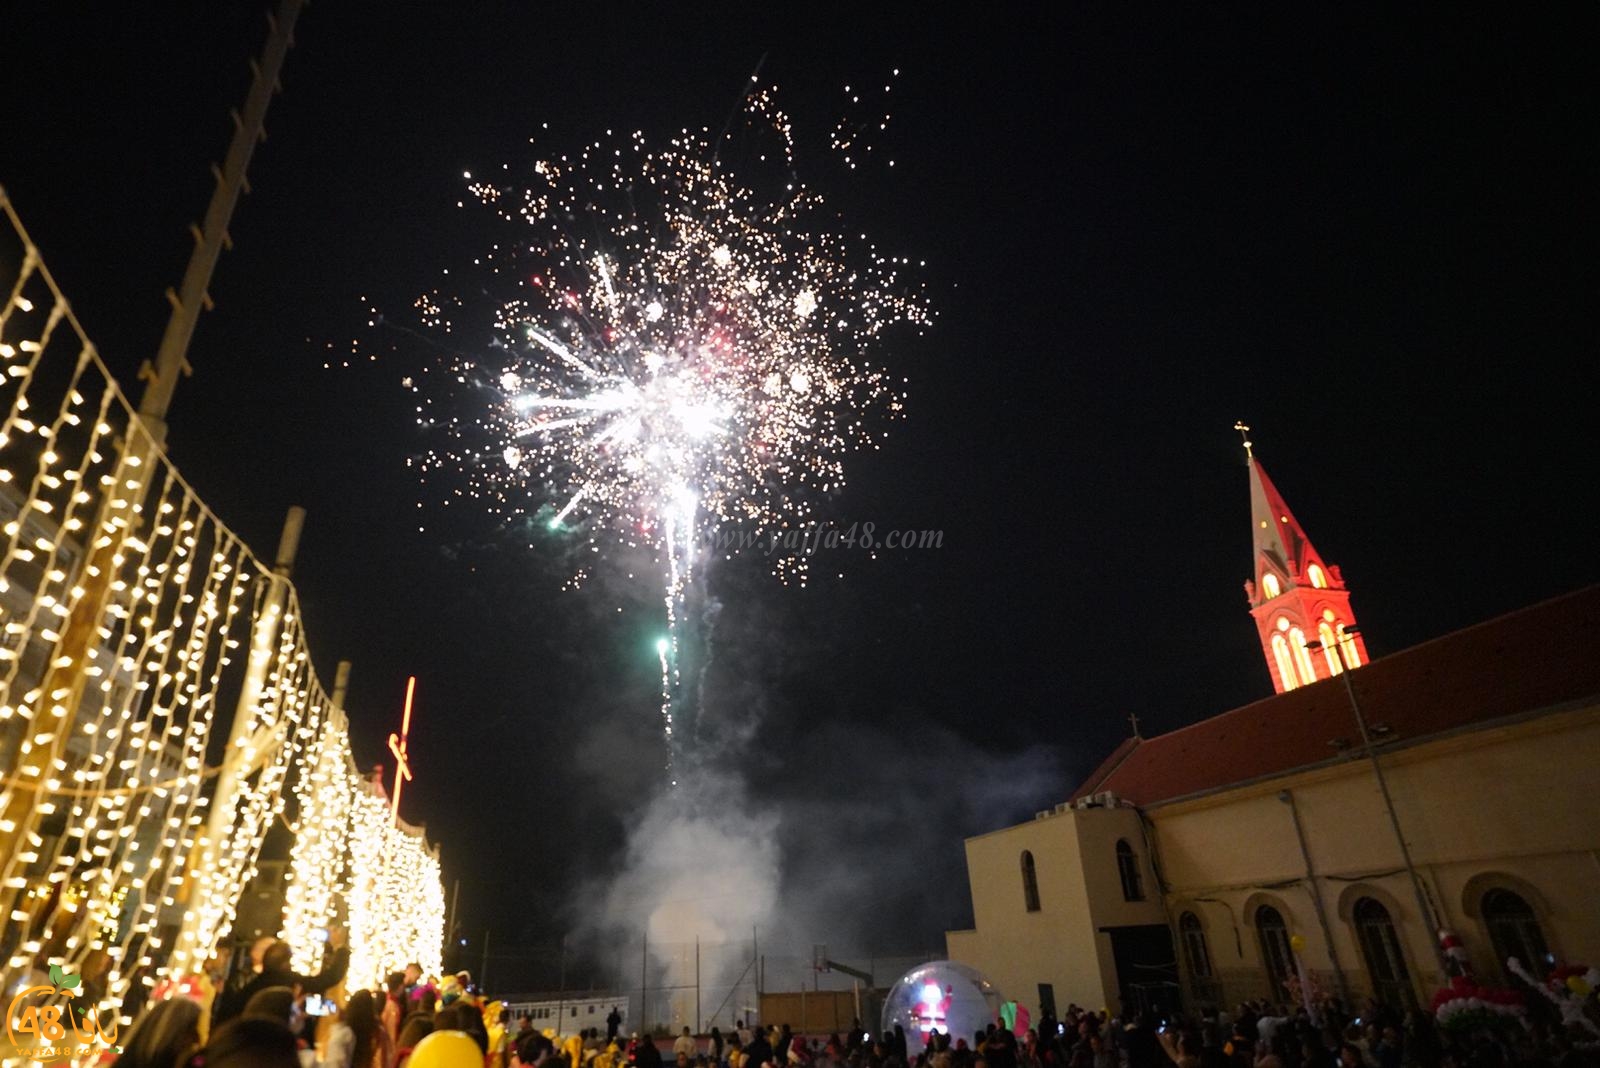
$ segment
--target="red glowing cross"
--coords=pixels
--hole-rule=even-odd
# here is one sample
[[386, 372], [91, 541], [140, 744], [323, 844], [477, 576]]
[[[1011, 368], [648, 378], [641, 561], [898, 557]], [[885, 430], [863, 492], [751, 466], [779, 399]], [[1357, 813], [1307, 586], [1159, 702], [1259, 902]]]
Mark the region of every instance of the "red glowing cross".
[[403, 782], [413, 777], [409, 766], [407, 745], [414, 690], [416, 680], [414, 676], [408, 678], [403, 717], [402, 731], [398, 734], [391, 733], [388, 744], [391, 752], [397, 761], [392, 801], [392, 818], [398, 825], [398, 808]]

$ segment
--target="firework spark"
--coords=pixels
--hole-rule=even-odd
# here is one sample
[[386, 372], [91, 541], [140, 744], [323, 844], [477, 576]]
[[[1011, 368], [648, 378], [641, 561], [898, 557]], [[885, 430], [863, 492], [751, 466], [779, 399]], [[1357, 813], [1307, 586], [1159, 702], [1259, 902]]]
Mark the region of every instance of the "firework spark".
[[[797, 179], [791, 126], [768, 89], [752, 88], [744, 106], [748, 140], [761, 135], [772, 147], [744, 152], [759, 164], [746, 174], [718, 156], [734, 137], [685, 131], [656, 148], [641, 134], [599, 140], [577, 154], [537, 162], [526, 183], [469, 180], [471, 194], [514, 227], [477, 262], [507, 284], [494, 315], [495, 351], [488, 359], [458, 359], [446, 377], [486, 387], [487, 405], [467, 423], [451, 423], [458, 445], [432, 457], [423, 467], [465, 471], [470, 491], [512, 515], [536, 516], [552, 528], [584, 530], [597, 552], [616, 544], [650, 549], [663, 567], [668, 636], [661, 644], [664, 728], [671, 739], [684, 594], [717, 530], [737, 526], [753, 545], [812, 521], [821, 503], [844, 488], [846, 455], [880, 443], [888, 423], [903, 414], [903, 381], [867, 361], [886, 330], [904, 324], [920, 329], [932, 318], [911, 261], [883, 255], [863, 237], [844, 232], [818, 193]], [[425, 322], [448, 329], [447, 310], [461, 301], [435, 291], [416, 302]], [[775, 573], [784, 581], [806, 581], [805, 556], [775, 554]], [[833, 148], [856, 151], [857, 127], [847, 136], [834, 131]]]

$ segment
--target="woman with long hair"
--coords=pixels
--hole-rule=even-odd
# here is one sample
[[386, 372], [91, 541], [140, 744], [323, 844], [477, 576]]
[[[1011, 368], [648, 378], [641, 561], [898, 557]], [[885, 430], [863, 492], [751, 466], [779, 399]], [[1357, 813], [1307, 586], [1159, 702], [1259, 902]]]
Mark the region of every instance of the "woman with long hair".
[[390, 1045], [386, 1031], [382, 1027], [372, 993], [364, 989], [352, 993], [339, 1014], [329, 1035], [323, 1068], [387, 1068], [390, 1058], [389, 1053]]
[[115, 1068], [176, 1068], [200, 1047], [201, 1008], [196, 1002], [186, 997], [177, 997], [159, 1002], [148, 1009], [127, 1036], [121, 1053], [114, 1062]]

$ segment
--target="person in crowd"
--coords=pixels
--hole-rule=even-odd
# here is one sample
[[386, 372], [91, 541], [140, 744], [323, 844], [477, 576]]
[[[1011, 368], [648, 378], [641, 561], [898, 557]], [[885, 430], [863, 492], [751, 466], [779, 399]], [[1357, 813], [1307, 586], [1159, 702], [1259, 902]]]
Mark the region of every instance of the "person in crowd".
[[786, 1063], [788, 1059], [788, 1051], [794, 1038], [789, 1023], [784, 1023], [776, 1029], [777, 1037], [773, 1042], [774, 1056], [774, 1063], [780, 1065]]
[[326, 1053], [321, 1068], [386, 1068], [391, 1059], [389, 1042], [381, 1024], [372, 993], [363, 989], [352, 994], [337, 1016], [328, 1036]]
[[1200, 1047], [1196, 1039], [1187, 1034], [1180, 1034], [1170, 1029], [1159, 1033], [1160, 1046], [1172, 1062], [1180, 1068], [1201, 1068]]
[[389, 1068], [403, 1068], [418, 1043], [434, 1030], [434, 1023], [429, 1015], [419, 1012], [410, 1014], [403, 1022], [396, 1041], [392, 1062]]
[[635, 1061], [636, 1068], [662, 1068], [662, 1060], [659, 1048], [658, 1048], [652, 1036], [646, 1035], [639, 1038]]
[[570, 1068], [582, 1068], [583, 1048], [584, 1042], [581, 1034], [575, 1033], [562, 1040], [561, 1053], [565, 1058]]
[[673, 1049], [675, 1056], [683, 1056], [686, 1062], [698, 1054], [698, 1044], [693, 1036], [690, 1027], [684, 1026], [680, 1034], [674, 1042]]
[[[513, 1049], [512, 1062], [513, 1068], [537, 1068], [557, 1063], [552, 1057], [552, 1044], [548, 1038], [539, 1032], [530, 1030], [527, 1034], [519, 1037]], [[613, 1042], [608, 1048], [615, 1050], [617, 1046]]]
[[159, 1002], [144, 1013], [132, 1030], [126, 1035], [121, 1053], [114, 1062], [117, 1068], [181, 1068], [201, 1045], [200, 1031], [203, 1008], [190, 998], [178, 997]]
[[586, 1028], [579, 1031], [579, 1037], [581, 1041], [579, 1057], [580, 1066], [590, 1064], [601, 1048], [601, 1041], [598, 1028]]
[[591, 1063], [593, 1068], [622, 1068], [623, 1062], [623, 1055], [617, 1039], [605, 1040], [603, 1047]]
[[286, 1024], [269, 1018], [240, 1016], [218, 1027], [196, 1060], [205, 1068], [301, 1068], [296, 1040]]
[[607, 1030], [606, 1037], [607, 1043], [616, 1041], [622, 1020], [618, 1006], [613, 1006], [606, 1019]]
[[407, 1006], [406, 985], [404, 972], [390, 972], [385, 978], [385, 994], [380, 1016], [383, 1026], [389, 1037], [391, 1044], [398, 1038], [399, 1029], [405, 1015]]
[[241, 1015], [274, 1019], [289, 1025], [295, 1008], [296, 997], [292, 988], [285, 986], [265, 987], [252, 995], [241, 1010]]
[[262, 971], [242, 987], [224, 993], [217, 1015], [218, 1022], [226, 1022], [241, 1014], [246, 1003], [259, 990], [274, 986], [298, 988], [303, 993], [321, 994], [343, 980], [348, 969], [349, 953], [343, 928], [331, 928], [323, 968], [314, 977], [296, 974], [291, 967], [292, 951], [286, 942], [275, 941], [263, 952]]
[[[486, 1057], [488, 1053], [489, 1039], [486, 1026], [483, 1020], [481, 1011], [471, 1002], [458, 1002], [455, 1007], [458, 1023], [455, 1029], [465, 1032], [479, 1047]], [[438, 1025], [436, 1020], [435, 1030], [443, 1030]]]
[[745, 1045], [745, 1052], [749, 1068], [760, 1068], [763, 1064], [773, 1061], [773, 1049], [765, 1033], [760, 1028], [752, 1029], [751, 1039], [749, 1043]]

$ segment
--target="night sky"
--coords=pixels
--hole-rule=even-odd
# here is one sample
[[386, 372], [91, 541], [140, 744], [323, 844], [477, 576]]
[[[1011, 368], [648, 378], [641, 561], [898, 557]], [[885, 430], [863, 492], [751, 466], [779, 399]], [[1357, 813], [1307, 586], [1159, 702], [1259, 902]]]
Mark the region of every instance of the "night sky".
[[[465, 3], [319, 3], [305, 10], [232, 233], [171, 419], [171, 454], [217, 512], [266, 556], [289, 504], [310, 510], [295, 576], [324, 680], [340, 657], [355, 662], [349, 708], [360, 762], [377, 763], [410, 673], [421, 677], [404, 814], [443, 843], [446, 885], [461, 879], [461, 924], [507, 945], [549, 946], [577, 923], [579, 882], [610, 873], [631, 812], [656, 785], [656, 597], [646, 583], [560, 592], [570, 562], [507, 539], [494, 516], [425, 501], [407, 461], [425, 447], [399, 379], [431, 350], [414, 336], [367, 326], [370, 307], [408, 324], [410, 301], [480, 246], [459, 209], [463, 175], [532, 162], [528, 136], [576, 148], [602, 132], [720, 126], [761, 57], [817, 167], [847, 84], [877, 85], [899, 68], [881, 164], [820, 188], [857, 229], [891, 252], [923, 259], [939, 319], [925, 338], [902, 332], [877, 357], [911, 379], [909, 413], [878, 451], [854, 457], [833, 521], [943, 531], [943, 548], [868, 558], [840, 549], [808, 589], [783, 588], [753, 559], [711, 573], [723, 610], [707, 703], [756, 732], [740, 760], [755, 809], [776, 814], [797, 918], [787, 937], [883, 953], [940, 948], [944, 928], [970, 923], [961, 840], [1058, 802], [1139, 717], [1145, 734], [1172, 729], [1272, 692], [1240, 585], [1252, 570], [1246, 477], [1235, 419], [1251, 423], [1259, 457], [1325, 557], [1342, 566], [1370, 651], [1383, 654], [1595, 581], [1597, 113], [1595, 12], [1363, 14], [1327, 7], [1288, 13], [1063, 5], [1041, 12], [754, 6]], [[265, 29], [261, 2], [79, 6], [27, 0], [0, 15], [0, 177], [83, 323], [125, 383], [154, 350], [199, 217]], [[380, 360], [340, 369], [354, 342]]]

